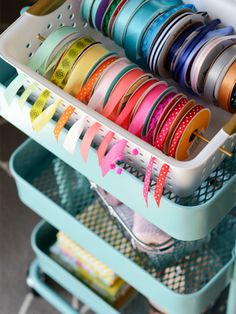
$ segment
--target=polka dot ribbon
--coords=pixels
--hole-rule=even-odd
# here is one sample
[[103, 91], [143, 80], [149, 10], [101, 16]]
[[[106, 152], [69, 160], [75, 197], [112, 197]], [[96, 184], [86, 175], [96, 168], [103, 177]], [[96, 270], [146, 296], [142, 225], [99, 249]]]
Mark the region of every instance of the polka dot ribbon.
[[160, 203], [162, 196], [163, 191], [165, 183], [170, 167], [169, 165], [165, 164], [164, 164], [161, 169], [159, 176], [157, 180], [156, 187], [154, 195], [155, 200], [158, 206], [159, 207], [160, 207]]
[[93, 88], [98, 79], [108, 66], [118, 59], [118, 57], [117, 56], [113, 56], [106, 60], [97, 68], [97, 69], [92, 75], [87, 82], [83, 87], [77, 96], [77, 99], [82, 102], [88, 104]]
[[176, 150], [180, 139], [186, 129], [190, 123], [197, 113], [203, 109], [203, 107], [199, 105], [197, 105], [187, 114], [180, 124], [175, 134], [171, 143], [169, 152], [169, 156], [174, 157], [175, 157]]
[[156, 159], [155, 157], [151, 157], [150, 161], [149, 162], [145, 177], [144, 182], [143, 191], [143, 195], [147, 206], [148, 208], [148, 195], [150, 187], [151, 177], [152, 171], [154, 164], [154, 163]]
[[56, 125], [54, 129], [54, 135], [56, 139], [57, 141], [62, 130], [71, 117], [75, 111], [75, 108], [73, 106], [69, 106], [63, 113]]
[[165, 141], [169, 132], [169, 130], [172, 125], [177, 117], [179, 113], [187, 103], [187, 98], [183, 99], [179, 102], [174, 107], [168, 116], [166, 121], [159, 134], [158, 135], [154, 145], [156, 148], [162, 151], [163, 151], [164, 147]]

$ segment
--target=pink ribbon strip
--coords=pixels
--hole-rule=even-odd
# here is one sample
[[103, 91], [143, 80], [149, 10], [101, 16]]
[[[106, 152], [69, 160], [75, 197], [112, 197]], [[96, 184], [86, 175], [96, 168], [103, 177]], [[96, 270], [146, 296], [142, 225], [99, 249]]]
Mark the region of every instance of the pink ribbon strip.
[[162, 196], [163, 191], [165, 183], [170, 167], [169, 165], [165, 164], [164, 164], [161, 169], [159, 176], [157, 180], [155, 192], [154, 197], [156, 202], [158, 206], [159, 207], [160, 207], [160, 203]]
[[99, 163], [100, 166], [101, 164], [101, 162], [104, 157], [109, 146], [111, 142], [114, 135], [114, 132], [109, 131], [105, 136], [102, 142], [99, 147], [97, 152]]
[[112, 164], [116, 164], [116, 162], [123, 159], [124, 157], [124, 150], [127, 144], [127, 141], [125, 140], [118, 140], [113, 146], [105, 157], [101, 162], [101, 168], [103, 177], [104, 176], [111, 170], [111, 166]]
[[97, 121], [96, 123], [91, 126], [86, 132], [80, 146], [80, 150], [82, 157], [86, 163], [88, 156], [89, 150], [93, 141], [101, 126]]
[[150, 185], [152, 171], [154, 164], [154, 163], [156, 159], [155, 157], [151, 157], [149, 162], [145, 177], [143, 189], [143, 195], [147, 206], [148, 208], [148, 196]]

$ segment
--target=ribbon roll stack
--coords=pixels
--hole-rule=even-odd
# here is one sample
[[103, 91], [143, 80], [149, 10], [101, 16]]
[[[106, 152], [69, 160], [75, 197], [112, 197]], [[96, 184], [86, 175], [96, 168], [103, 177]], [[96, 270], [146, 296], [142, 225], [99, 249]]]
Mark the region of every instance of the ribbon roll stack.
[[179, 0], [167, 1], [157, 1], [153, 0], [141, 1], [137, 0], [123, 1], [105, 1], [101, 0], [89, 1], [84, 0], [81, 4], [81, 15], [83, 19], [106, 36], [108, 36], [125, 49], [128, 58], [143, 67], [149, 67], [153, 74], [167, 78], [172, 76], [181, 86], [193, 91], [227, 111], [235, 113], [236, 109], [235, 99], [236, 95], [236, 74], [235, 70], [236, 58], [236, 38], [233, 34], [233, 27], [221, 25], [221, 21], [217, 19], [210, 21], [207, 12], [197, 12], [194, 6], [190, 4], [182, 4]]

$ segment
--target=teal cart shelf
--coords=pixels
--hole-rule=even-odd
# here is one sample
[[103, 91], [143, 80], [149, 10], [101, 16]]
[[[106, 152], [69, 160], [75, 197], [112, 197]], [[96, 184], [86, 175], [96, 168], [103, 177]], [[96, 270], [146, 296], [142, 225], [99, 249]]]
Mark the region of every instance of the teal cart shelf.
[[[55, 164], [58, 159], [41, 146], [32, 141], [28, 141], [17, 150], [11, 161], [11, 169], [16, 181], [21, 200], [57, 229], [63, 231], [75, 241], [112, 269], [138, 291], [149, 299], [158, 301], [161, 307], [171, 314], [199, 314], [205, 311], [209, 306], [231, 282], [235, 259], [233, 252], [235, 246], [236, 230], [235, 217], [227, 216], [220, 225], [212, 234], [210, 242], [206, 243], [202, 249], [189, 255], [178, 262], [174, 262], [163, 270], [157, 270], [150, 261], [146, 259], [138, 252], [133, 249], [129, 241], [125, 238], [120, 230], [112, 221], [106, 210], [100, 212], [87, 210], [81, 211], [85, 205], [85, 200], [81, 197], [79, 188], [76, 192], [71, 208], [64, 210], [61, 204], [67, 201], [62, 196], [66, 198], [68, 186], [64, 184], [65, 180], [58, 167], [55, 177]], [[71, 175], [77, 173], [70, 168]], [[72, 182], [71, 178], [67, 178], [67, 182]], [[87, 198], [93, 199], [87, 192]], [[78, 219], [74, 218], [78, 212]], [[233, 310], [228, 314], [234, 314]]]
[[[1, 105], [1, 109], [0, 114], [7, 120], [26, 134], [92, 181], [113, 195], [122, 202], [173, 237], [180, 240], [187, 241], [197, 240], [206, 237], [230, 211], [236, 204], [236, 152], [233, 158], [225, 160], [222, 164], [202, 185], [192, 196], [185, 199], [181, 199], [170, 193], [165, 191], [162, 199], [160, 208], [158, 208], [153, 197], [150, 198], [149, 208], [146, 208], [145, 202], [143, 196], [143, 176], [134, 169], [127, 165], [123, 165], [124, 170], [121, 176], [117, 176], [115, 172], [110, 172], [106, 177], [102, 177], [101, 171], [97, 166], [98, 162], [96, 150], [95, 148], [90, 149], [89, 158], [86, 164], [82, 159], [79, 150], [72, 156], [64, 150], [63, 145], [67, 130], [63, 129], [58, 143], [53, 136], [53, 130], [55, 126], [55, 121], [51, 121], [40, 133], [33, 132], [30, 124], [29, 117], [30, 103], [25, 107], [23, 111], [19, 109], [17, 96], [11, 106]], [[8, 70], [11, 75], [7, 79], [11, 80], [13, 69], [1, 60], [0, 65], [0, 73], [6, 73]], [[0, 79], [0, 100], [5, 90], [5, 83], [6, 78], [4, 74], [3, 80]]]
[[[55, 243], [57, 230], [45, 222], [40, 222], [35, 228], [32, 234], [31, 241], [33, 249], [36, 255], [37, 259], [31, 266], [29, 274], [32, 284], [31, 288], [35, 289], [40, 294], [45, 298], [55, 307], [61, 312], [65, 314], [77, 313], [68, 302], [60, 298], [55, 291], [47, 289], [45, 291], [45, 283], [43, 283], [39, 272], [46, 274], [61, 286], [85, 304], [88, 304], [93, 311], [98, 314], [111, 313], [111, 314], [126, 313], [130, 312], [132, 304], [128, 304], [132, 302], [133, 298], [119, 310], [113, 307], [94, 292], [76, 277], [65, 269], [48, 255], [49, 247]], [[143, 314], [147, 313], [147, 302], [145, 302], [144, 298], [138, 296], [134, 296], [134, 298], [139, 298], [140, 312]], [[44, 289], [41, 289], [43, 285]]]

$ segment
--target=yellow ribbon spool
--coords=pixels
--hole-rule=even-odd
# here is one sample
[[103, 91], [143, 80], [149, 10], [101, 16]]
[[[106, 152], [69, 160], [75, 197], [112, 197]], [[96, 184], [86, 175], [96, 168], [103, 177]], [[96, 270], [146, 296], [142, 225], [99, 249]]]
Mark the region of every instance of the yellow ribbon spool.
[[108, 55], [109, 51], [100, 43], [96, 43], [96, 44], [90, 47], [80, 56], [70, 74], [66, 85], [64, 89], [65, 91], [74, 96], [76, 96], [80, 91], [86, 78], [88, 73], [92, 70], [99, 60], [103, 60], [103, 59], [107, 53]]
[[58, 64], [50, 80], [55, 84], [61, 88], [62, 88], [66, 85], [66, 81], [65, 81], [72, 67], [81, 54], [91, 45], [94, 41], [88, 38], [82, 37], [72, 44], [64, 54]]

